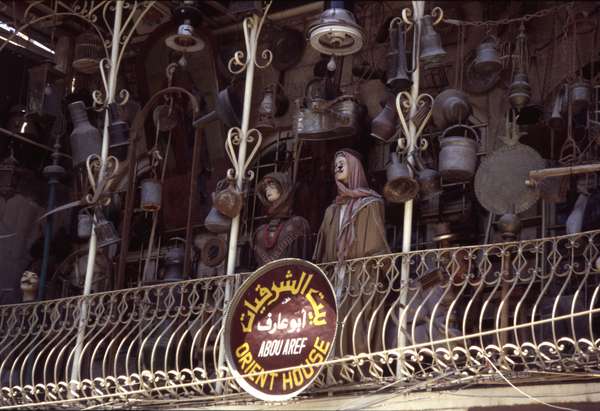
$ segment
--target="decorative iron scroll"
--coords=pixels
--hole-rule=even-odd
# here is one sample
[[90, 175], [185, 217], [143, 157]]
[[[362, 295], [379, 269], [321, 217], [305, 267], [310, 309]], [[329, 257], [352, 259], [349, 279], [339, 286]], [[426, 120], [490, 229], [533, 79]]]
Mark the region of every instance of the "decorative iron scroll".
[[[346, 261], [342, 276], [334, 263], [320, 265], [331, 281], [338, 297], [338, 332], [333, 357], [316, 380], [314, 389], [325, 390], [332, 385], [345, 384], [359, 389], [364, 383], [410, 387], [428, 380], [433, 385], [475, 383], [497, 378], [497, 370], [514, 378], [538, 377], [541, 372], [584, 376], [600, 371], [597, 360], [600, 350], [600, 309], [599, 230], [568, 236], [482, 246], [415, 251]], [[144, 404], [156, 400], [202, 401], [216, 398], [216, 383], [224, 383], [225, 395], [243, 396], [229, 372], [225, 378], [216, 374], [222, 328], [225, 283], [236, 289], [248, 274], [239, 274], [27, 304], [0, 306], [0, 405], [5, 406], [79, 407], [130, 402]], [[85, 337], [79, 360], [81, 380], [71, 381], [70, 375], [77, 339], [77, 326], [84, 299], [89, 307], [85, 323]], [[400, 284], [400, 267], [403, 257], [409, 260], [410, 281]], [[400, 306], [400, 292], [407, 292], [406, 305]]]

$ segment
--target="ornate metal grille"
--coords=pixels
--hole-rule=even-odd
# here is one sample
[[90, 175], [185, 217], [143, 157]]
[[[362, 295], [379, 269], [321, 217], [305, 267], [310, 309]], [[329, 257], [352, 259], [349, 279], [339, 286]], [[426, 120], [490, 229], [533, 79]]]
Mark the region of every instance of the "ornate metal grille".
[[[418, 387], [428, 385], [475, 383], [502, 375], [508, 378], [532, 378], [542, 373], [586, 377], [598, 371], [600, 316], [598, 268], [600, 230], [575, 235], [493, 245], [429, 250], [351, 260], [338, 267], [333, 263], [321, 265], [334, 282], [338, 299], [340, 328], [333, 356], [312, 391], [380, 386]], [[78, 407], [107, 404], [170, 402], [214, 400], [218, 384], [226, 390], [219, 398], [243, 398], [227, 367], [219, 370], [217, 362], [223, 315], [225, 282], [239, 286], [247, 274], [239, 274], [28, 304], [0, 306], [0, 404], [6, 406]], [[403, 283], [400, 278], [400, 264], [409, 264], [411, 278]], [[83, 347], [76, 349], [78, 328], [86, 329]], [[86, 318], [79, 318], [84, 304], [88, 306]]]

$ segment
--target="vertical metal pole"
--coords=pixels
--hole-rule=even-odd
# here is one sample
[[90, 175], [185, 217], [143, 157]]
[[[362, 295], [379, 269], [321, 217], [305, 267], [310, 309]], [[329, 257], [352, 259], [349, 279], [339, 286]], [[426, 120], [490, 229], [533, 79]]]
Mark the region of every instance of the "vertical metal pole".
[[[88, 302], [86, 297], [91, 293], [91, 287], [93, 279], [93, 271], [97, 249], [97, 240], [95, 232], [95, 222], [93, 222], [89, 244], [88, 257], [84, 284], [83, 299], [79, 320], [77, 340], [71, 370], [71, 380], [80, 380], [80, 358], [83, 345], [88, 312]], [[115, 89], [116, 91], [117, 64], [119, 53], [120, 40], [122, 19], [124, 0], [117, 0], [115, 6], [115, 15], [112, 36], [110, 66], [106, 104], [114, 103]], [[108, 156], [109, 138], [108, 127], [110, 122], [107, 109], [105, 111], [105, 116], [101, 154], [101, 164], [100, 179], [103, 178], [105, 164]]]
[[[419, 61], [420, 47], [421, 17], [422, 19], [424, 12], [425, 1], [412, 1], [414, 23], [413, 60], [415, 63], [412, 74], [411, 99], [411, 104], [409, 112], [409, 121], [408, 125], [409, 131], [407, 138], [407, 152], [410, 154], [414, 149], [416, 144], [416, 136], [417, 128], [413, 120], [414, 116], [417, 111], [417, 99], [419, 95], [419, 85], [420, 65]], [[413, 200], [405, 202], [404, 208], [402, 248], [402, 253], [407, 253], [411, 250], [413, 207]], [[407, 287], [409, 276], [410, 261], [408, 256], [403, 256], [401, 270], [401, 281], [402, 285], [400, 295], [401, 310], [405, 308], [408, 297], [408, 291]], [[403, 322], [399, 323], [398, 342], [399, 347], [406, 346], [406, 338], [403, 330], [406, 330], [406, 315]], [[400, 377], [400, 359], [397, 366], [397, 376]], [[414, 162], [413, 157], [409, 155], [408, 160], [412, 166]]]

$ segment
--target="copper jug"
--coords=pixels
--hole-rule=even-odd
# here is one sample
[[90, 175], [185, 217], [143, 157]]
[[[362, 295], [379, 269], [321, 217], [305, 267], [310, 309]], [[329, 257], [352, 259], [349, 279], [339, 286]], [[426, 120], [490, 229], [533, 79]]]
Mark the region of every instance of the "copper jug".
[[216, 209], [224, 215], [230, 218], [234, 218], [240, 214], [243, 200], [242, 195], [235, 186], [235, 181], [224, 179], [217, 184], [217, 189], [213, 194], [213, 204]]
[[411, 176], [411, 173], [407, 164], [399, 160], [397, 153], [393, 152], [390, 155], [390, 163], [386, 169], [387, 181], [383, 190], [384, 197], [391, 203], [402, 203], [414, 199], [417, 195], [419, 188], [417, 181]]
[[393, 96], [388, 96], [382, 111], [371, 121], [371, 135], [376, 138], [388, 143], [395, 133], [399, 119], [395, 104], [395, 100]]

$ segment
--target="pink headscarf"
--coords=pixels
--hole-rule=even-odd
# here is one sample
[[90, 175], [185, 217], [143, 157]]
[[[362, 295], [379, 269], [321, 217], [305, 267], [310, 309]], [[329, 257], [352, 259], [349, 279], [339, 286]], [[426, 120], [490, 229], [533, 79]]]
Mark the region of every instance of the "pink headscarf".
[[342, 261], [346, 258], [348, 250], [355, 239], [355, 234], [354, 221], [359, 211], [366, 205], [374, 201], [382, 201], [382, 197], [376, 192], [369, 188], [366, 176], [362, 165], [359, 159], [349, 151], [341, 150], [336, 153], [336, 157], [342, 154], [346, 159], [348, 171], [348, 180], [346, 184], [336, 180], [338, 192], [335, 202], [338, 205], [346, 204], [347, 206], [342, 217], [342, 222], [336, 241], [338, 262]]

